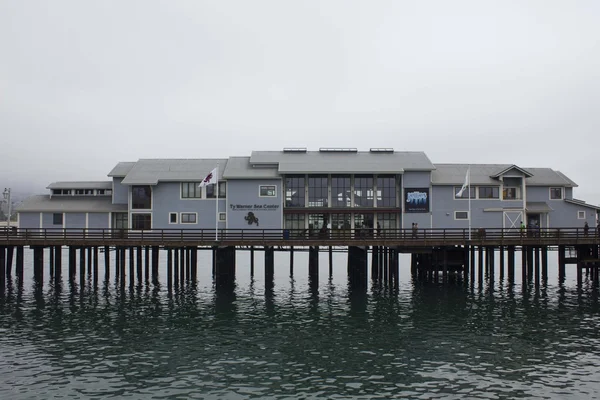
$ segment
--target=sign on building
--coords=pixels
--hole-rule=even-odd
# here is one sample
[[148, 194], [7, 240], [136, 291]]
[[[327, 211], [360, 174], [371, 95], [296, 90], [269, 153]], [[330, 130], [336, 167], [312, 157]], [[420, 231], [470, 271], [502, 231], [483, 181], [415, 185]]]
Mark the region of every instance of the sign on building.
[[412, 188], [410, 189], [405, 189], [405, 213], [424, 213], [429, 212], [429, 188]]

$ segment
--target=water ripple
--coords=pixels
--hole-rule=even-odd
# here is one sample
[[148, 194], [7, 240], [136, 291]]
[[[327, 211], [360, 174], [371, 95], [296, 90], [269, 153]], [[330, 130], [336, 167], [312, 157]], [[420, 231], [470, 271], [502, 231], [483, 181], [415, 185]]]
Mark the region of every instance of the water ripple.
[[239, 271], [234, 290], [215, 292], [210, 283], [210, 273], [205, 271], [198, 285], [180, 285], [169, 292], [165, 286], [141, 285], [120, 287], [113, 282], [100, 282], [96, 288], [89, 279], [81, 286], [74, 283], [47, 283], [40, 292], [27, 279], [22, 286], [9, 279], [9, 288], [0, 302], [0, 398], [15, 399], [48, 398], [84, 398], [181, 399], [185, 398], [274, 399], [348, 398], [355, 399], [405, 398], [424, 399], [600, 398], [600, 318], [597, 287], [590, 284], [578, 289], [571, 281], [538, 287], [497, 281], [492, 285], [467, 282], [447, 285], [402, 282], [397, 291], [374, 286], [361, 295], [348, 290], [344, 268], [338, 268], [329, 280], [327, 268], [320, 268], [322, 280], [316, 289], [301, 271], [292, 278], [287, 273], [277, 274], [273, 290], [265, 287], [259, 267], [255, 279]]

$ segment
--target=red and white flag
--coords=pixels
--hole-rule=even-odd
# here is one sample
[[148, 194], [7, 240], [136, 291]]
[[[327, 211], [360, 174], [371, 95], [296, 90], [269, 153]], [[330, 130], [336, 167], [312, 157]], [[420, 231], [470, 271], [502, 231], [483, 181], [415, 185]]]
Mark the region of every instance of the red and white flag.
[[204, 179], [199, 185], [199, 187], [204, 187], [204, 186], [217, 183], [218, 177], [218, 172], [217, 168], [214, 168]]

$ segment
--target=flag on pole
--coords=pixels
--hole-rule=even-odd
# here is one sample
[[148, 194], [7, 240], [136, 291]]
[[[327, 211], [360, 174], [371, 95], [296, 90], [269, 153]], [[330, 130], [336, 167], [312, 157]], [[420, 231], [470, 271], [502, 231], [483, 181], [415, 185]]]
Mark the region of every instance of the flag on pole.
[[[465, 190], [468, 188], [469, 184], [469, 171], [468, 169], [465, 179], [465, 181], [460, 190], [456, 193], [456, 197], [461, 197]], [[470, 198], [470, 194], [469, 192], [469, 196]]]
[[203, 187], [208, 185], [217, 183], [218, 176], [217, 168], [214, 168], [204, 179], [199, 185], [199, 187]]

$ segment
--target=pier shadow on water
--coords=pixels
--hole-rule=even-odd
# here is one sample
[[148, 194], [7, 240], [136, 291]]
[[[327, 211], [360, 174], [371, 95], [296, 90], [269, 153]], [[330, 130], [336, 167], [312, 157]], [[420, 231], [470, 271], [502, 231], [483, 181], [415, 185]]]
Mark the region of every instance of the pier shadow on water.
[[449, 282], [412, 280], [407, 267], [400, 270], [400, 283], [396, 288], [370, 281], [365, 290], [349, 285], [343, 256], [337, 256], [331, 275], [325, 262], [319, 268], [318, 279], [309, 278], [301, 260], [297, 260], [295, 270], [277, 259], [273, 283], [266, 281], [259, 262], [251, 275], [245, 264], [239, 262], [235, 284], [215, 290], [209, 266], [200, 269], [197, 282], [183, 280], [169, 290], [164, 282], [138, 282], [124, 285], [113, 276], [108, 279], [54, 277], [42, 285], [29, 278], [10, 277], [0, 299], [0, 398], [64, 397], [201, 398], [449, 398], [493, 397], [498, 398], [595, 398], [600, 392], [600, 348], [598, 287], [588, 280], [577, 286], [570, 275], [560, 283], [554, 275], [539, 284], [501, 279], [450, 277]]

